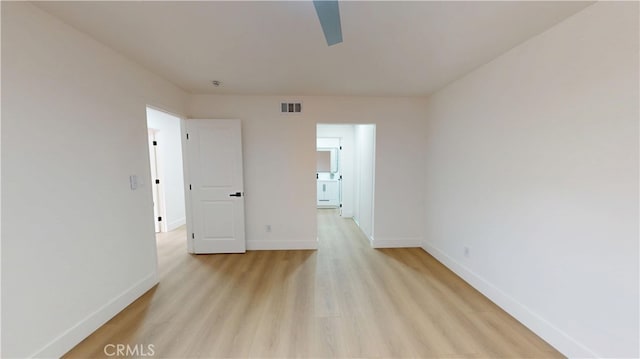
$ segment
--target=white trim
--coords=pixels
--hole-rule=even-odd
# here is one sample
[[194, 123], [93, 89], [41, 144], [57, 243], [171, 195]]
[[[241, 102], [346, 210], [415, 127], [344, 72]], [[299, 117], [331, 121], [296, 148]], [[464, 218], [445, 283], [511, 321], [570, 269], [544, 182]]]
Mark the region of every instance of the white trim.
[[183, 171], [184, 194], [185, 202], [185, 209], [187, 236], [186, 244], [187, 244], [187, 253], [194, 253], [194, 240], [191, 235], [194, 231], [192, 216], [191, 189], [189, 189], [191, 181], [190, 180], [190, 174], [187, 152], [187, 145], [188, 147], [186, 136], [188, 134], [186, 124], [186, 118], [181, 118], [180, 122], [181, 132], [181, 136]]
[[339, 205], [323, 205], [317, 204], [316, 208], [317, 207], [319, 209], [339, 209]]
[[317, 238], [312, 240], [251, 240], [247, 241], [247, 250], [316, 250], [318, 247], [318, 242]]
[[373, 237], [368, 236], [362, 228], [357, 218], [355, 217], [351, 217], [351, 218], [354, 222], [358, 228], [360, 232], [363, 236], [369, 240], [370, 244], [373, 242]]
[[351, 217], [351, 218], [354, 222], [360, 231], [363, 236], [369, 240], [371, 246], [373, 246], [373, 244], [372, 244], [374, 239], [373, 236], [371, 236], [367, 235], [360, 225], [358, 219], [355, 217]]
[[370, 240], [372, 244], [374, 239], [375, 233], [375, 208], [376, 186], [376, 167], [377, 157], [376, 153], [377, 139], [376, 141], [377, 135], [377, 124], [370, 124], [373, 128], [372, 151], [372, 182], [371, 205], [371, 235]]
[[341, 217], [346, 219], [351, 218], [353, 218], [353, 211], [346, 212], [346, 211], [342, 213]]
[[497, 305], [562, 353], [571, 358], [601, 357], [585, 345], [579, 342], [538, 314], [534, 312], [525, 305], [514, 298], [470, 269], [427, 242], [423, 242], [422, 249], [434, 257], [444, 265], [488, 298]]
[[422, 238], [418, 237], [392, 237], [388, 238], [384, 238], [382, 239], [378, 238], [371, 241], [371, 246], [374, 248], [408, 248], [421, 247], [422, 242]]
[[181, 226], [186, 224], [186, 217], [183, 217], [179, 219], [166, 224], [167, 228], [167, 231], [171, 231], [176, 229]]
[[112, 299], [64, 332], [33, 354], [28, 357], [32, 358], [58, 358], [62, 356], [129, 305], [153, 287], [159, 283], [157, 273], [153, 272], [142, 279], [123, 292]]

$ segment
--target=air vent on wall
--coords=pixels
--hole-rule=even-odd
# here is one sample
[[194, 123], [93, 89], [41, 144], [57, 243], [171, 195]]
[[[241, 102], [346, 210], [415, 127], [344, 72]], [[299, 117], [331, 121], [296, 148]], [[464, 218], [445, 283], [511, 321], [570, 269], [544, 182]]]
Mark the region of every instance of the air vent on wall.
[[300, 113], [301, 111], [301, 102], [281, 102], [281, 113]]

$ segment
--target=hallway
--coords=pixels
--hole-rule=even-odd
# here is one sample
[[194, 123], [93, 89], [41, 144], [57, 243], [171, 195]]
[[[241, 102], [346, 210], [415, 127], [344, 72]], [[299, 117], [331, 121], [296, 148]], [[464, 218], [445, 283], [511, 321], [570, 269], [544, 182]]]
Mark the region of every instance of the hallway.
[[107, 357], [102, 349], [108, 344], [153, 345], [156, 357], [278, 357], [457, 357], [563, 357], [559, 353], [464, 282], [420, 248], [374, 250], [351, 220], [339, 218], [334, 210], [318, 210], [319, 246], [318, 251], [250, 251], [245, 254], [217, 255], [191, 255], [186, 252], [184, 228], [157, 236], [160, 284], [131, 305], [66, 355], [70, 358]]

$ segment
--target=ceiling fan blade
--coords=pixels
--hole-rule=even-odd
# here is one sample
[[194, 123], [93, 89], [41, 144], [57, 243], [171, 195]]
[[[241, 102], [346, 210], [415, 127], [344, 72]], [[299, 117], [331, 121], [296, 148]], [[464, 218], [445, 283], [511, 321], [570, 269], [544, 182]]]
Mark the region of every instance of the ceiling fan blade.
[[329, 46], [343, 42], [342, 34], [340, 16], [338, 1], [336, 0], [313, 0], [314, 6], [322, 27], [327, 43]]

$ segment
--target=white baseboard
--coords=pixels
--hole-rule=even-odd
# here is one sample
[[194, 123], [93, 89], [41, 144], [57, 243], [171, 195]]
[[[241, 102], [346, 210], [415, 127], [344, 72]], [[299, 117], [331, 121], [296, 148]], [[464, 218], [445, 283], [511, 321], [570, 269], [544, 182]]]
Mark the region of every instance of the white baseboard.
[[316, 250], [318, 247], [318, 243], [317, 238], [313, 240], [251, 240], [247, 241], [247, 250]]
[[351, 212], [343, 211], [341, 216], [344, 218], [352, 218], [353, 216], [353, 212]]
[[31, 358], [58, 358], [62, 356], [104, 324], [129, 305], [153, 287], [159, 282], [157, 274], [154, 272], [145, 277], [117, 296], [109, 301], [92, 313], [61, 334], [32, 355]]
[[570, 358], [602, 357], [564, 332], [517, 300], [513, 298], [491, 283], [462, 264], [427, 242], [423, 242], [422, 248], [476, 289], [488, 298], [563, 354]]
[[357, 218], [356, 217], [352, 217], [352, 219], [362, 234], [368, 239], [371, 246], [373, 247], [373, 240], [374, 240], [373, 236], [368, 236], [364, 231], [360, 225], [360, 224]]
[[393, 237], [393, 239], [382, 238], [376, 238], [371, 241], [372, 248], [404, 248], [421, 247], [422, 242], [422, 238], [418, 237]]
[[168, 225], [167, 226], [166, 230], [168, 231], [171, 231], [176, 229], [181, 226], [186, 224], [186, 217], [183, 217], [179, 219], [166, 224]]

